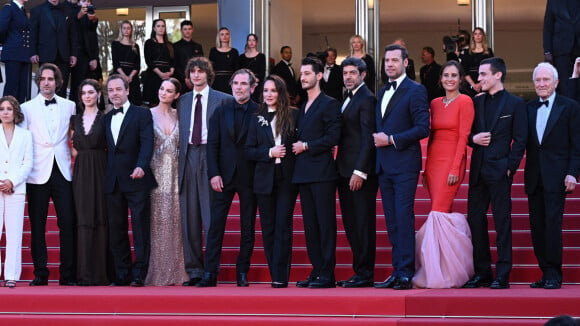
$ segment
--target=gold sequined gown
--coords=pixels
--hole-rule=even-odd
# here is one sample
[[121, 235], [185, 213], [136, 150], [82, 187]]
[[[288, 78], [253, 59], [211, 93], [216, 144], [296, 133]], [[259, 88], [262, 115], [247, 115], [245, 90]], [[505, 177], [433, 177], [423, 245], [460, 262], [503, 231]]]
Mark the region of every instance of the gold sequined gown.
[[158, 187], [151, 192], [151, 249], [149, 267], [145, 284], [159, 286], [180, 284], [188, 279], [184, 264], [180, 211], [177, 180], [178, 174], [177, 157], [179, 133], [177, 123], [169, 137], [154, 124], [154, 151], [151, 163], [153, 173], [158, 183]]

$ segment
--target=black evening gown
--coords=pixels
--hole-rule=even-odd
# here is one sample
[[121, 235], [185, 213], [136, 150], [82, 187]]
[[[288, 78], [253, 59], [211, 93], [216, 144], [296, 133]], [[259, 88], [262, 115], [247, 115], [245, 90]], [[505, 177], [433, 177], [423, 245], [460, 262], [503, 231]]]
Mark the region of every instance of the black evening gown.
[[210, 49], [209, 59], [213, 65], [215, 76], [212, 86], [213, 89], [229, 94], [231, 94], [231, 88], [229, 84], [229, 81], [234, 72], [239, 68], [239, 56], [238, 51], [234, 48], [227, 52], [221, 52], [214, 47]]

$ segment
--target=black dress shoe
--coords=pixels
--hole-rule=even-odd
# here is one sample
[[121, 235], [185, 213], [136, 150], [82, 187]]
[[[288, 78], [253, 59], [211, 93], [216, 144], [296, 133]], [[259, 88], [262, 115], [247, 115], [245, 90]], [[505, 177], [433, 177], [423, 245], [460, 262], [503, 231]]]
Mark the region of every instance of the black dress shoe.
[[237, 286], [240, 287], [248, 287], [249, 285], [249, 283], [247, 277], [247, 273], [237, 273]]
[[510, 288], [510, 285], [508, 280], [504, 278], [497, 278], [491, 283], [490, 288], [493, 289], [506, 289]]
[[59, 280], [59, 285], [64, 286], [74, 286], [78, 284], [74, 281], [70, 280]]
[[530, 288], [544, 288], [546, 281], [543, 279], [541, 279], [537, 281], [530, 284]]
[[29, 285], [32, 286], [41, 286], [48, 285], [48, 280], [45, 278], [39, 277], [35, 277], [35, 279], [30, 282]]
[[489, 287], [491, 283], [491, 282], [490, 278], [486, 278], [478, 275], [476, 275], [473, 277], [462, 286], [464, 288], [470, 288]]
[[272, 288], [287, 288], [288, 286], [288, 282], [272, 282], [271, 285]]
[[353, 278], [350, 280], [344, 281], [342, 285], [341, 286], [345, 288], [358, 288], [369, 287], [373, 287], [374, 284], [372, 279], [364, 279], [357, 276], [357, 277]]
[[144, 285], [144, 281], [140, 278], [136, 278], [129, 284], [133, 287], [143, 287]]
[[560, 289], [561, 287], [561, 281], [555, 280], [546, 280], [543, 288], [546, 289]]
[[387, 288], [393, 288], [395, 285], [397, 281], [397, 277], [391, 275], [389, 278], [388, 278], [383, 282], [376, 283], [374, 284], [374, 288], [380, 288], [378, 289]]
[[327, 277], [318, 277], [317, 279], [310, 282], [308, 286], [308, 288], [335, 288], [336, 284], [335, 280]]
[[396, 284], [393, 287], [394, 290], [405, 290], [412, 289], [412, 287], [413, 287], [411, 278], [407, 277], [399, 277], [397, 280]]
[[200, 282], [202, 278], [198, 277], [193, 277], [188, 281], [186, 281], [181, 285], [186, 286], [195, 286]]
[[194, 286], [199, 287], [216, 287], [217, 285], [217, 277], [216, 275], [212, 273], [204, 272], [202, 279]]
[[307, 288], [311, 282], [315, 280], [315, 278], [311, 277], [309, 277], [309, 278], [305, 280], [299, 281], [296, 284], [296, 286], [300, 288]]
[[353, 282], [357, 280], [358, 280], [358, 275], [353, 275], [352, 277], [347, 280], [343, 280], [339, 281], [336, 282], [336, 285], [340, 287], [343, 287], [345, 283], [349, 282]]

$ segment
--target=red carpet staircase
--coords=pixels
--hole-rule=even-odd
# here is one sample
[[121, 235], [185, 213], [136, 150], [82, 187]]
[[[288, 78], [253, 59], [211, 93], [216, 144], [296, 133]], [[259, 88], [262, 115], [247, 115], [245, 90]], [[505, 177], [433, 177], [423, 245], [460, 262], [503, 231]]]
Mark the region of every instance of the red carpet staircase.
[[[474, 289], [420, 289], [405, 291], [366, 289], [298, 289], [292, 285], [286, 289], [270, 289], [270, 280], [262, 245], [259, 221], [257, 221], [256, 245], [249, 277], [252, 284], [249, 288], [235, 288], [235, 263], [239, 238], [239, 219], [237, 201], [232, 207], [228, 221], [218, 287], [206, 289], [191, 288], [178, 286], [134, 288], [118, 287], [61, 287], [57, 285], [59, 244], [55, 213], [51, 204], [47, 229], [51, 286], [46, 287], [29, 287], [26, 281], [33, 278], [30, 250], [30, 228], [26, 217], [23, 244], [23, 269], [22, 280], [15, 289], [0, 288], [0, 324], [5, 325], [32, 325], [40, 322], [44, 325], [129, 325], [162, 325], [170, 323], [174, 325], [293, 325], [299, 323], [322, 325], [423, 325], [427, 324], [448, 325], [540, 325], [550, 317], [561, 314], [580, 315], [580, 190], [575, 191], [567, 200], [564, 221], [564, 287], [559, 290], [530, 289], [527, 284], [540, 278], [540, 274], [533, 252], [529, 229], [527, 202], [523, 185], [523, 169], [515, 177], [512, 193], [513, 201], [513, 247], [514, 267], [511, 275], [512, 289], [506, 290]], [[303, 279], [310, 273], [310, 266], [306, 251], [300, 206], [296, 206], [294, 222], [294, 243], [291, 282]], [[380, 281], [390, 274], [391, 249], [388, 240], [381, 202], [378, 194], [377, 199], [377, 255], [376, 280]], [[337, 198], [338, 237], [336, 279], [345, 279], [351, 276], [351, 254], [342, 225]], [[426, 191], [419, 185], [415, 208], [417, 229], [424, 223], [430, 208], [430, 204]], [[454, 210], [465, 214], [467, 206], [467, 175], [455, 202]], [[489, 224], [493, 247], [495, 235], [491, 216]], [[4, 236], [0, 244], [3, 253], [5, 242]]]

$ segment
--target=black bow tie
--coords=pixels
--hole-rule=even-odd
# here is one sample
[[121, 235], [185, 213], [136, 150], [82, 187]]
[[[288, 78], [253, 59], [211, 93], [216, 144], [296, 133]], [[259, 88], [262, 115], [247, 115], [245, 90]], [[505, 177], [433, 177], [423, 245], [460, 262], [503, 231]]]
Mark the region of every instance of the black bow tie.
[[291, 64], [290, 62], [286, 64], [288, 65], [286, 66], [291, 67], [292, 63]]
[[351, 91], [347, 91], [346, 94], [346, 98], [347, 96], [350, 100], [353, 96], [353, 92]]
[[53, 97], [51, 100], [46, 100], [45, 98], [45, 106], [49, 106], [51, 104], [57, 104], [56, 100], [57, 99]]
[[118, 113], [124, 113], [124, 111], [123, 107], [119, 107], [121, 108], [115, 109], [112, 110], [112, 114], [113, 116], [117, 114]]
[[541, 108], [544, 104], [547, 108], [549, 105], [549, 100], [545, 100], [547, 101], [539, 101], [538, 104], [538, 109]]
[[328, 65], [326, 67], [327, 71], [328, 70], [332, 69], [332, 66]]
[[397, 82], [395, 81], [391, 82], [387, 82], [385, 86], [386, 86], [386, 90], [390, 90], [392, 86], [393, 90], [396, 90], [397, 84]]

